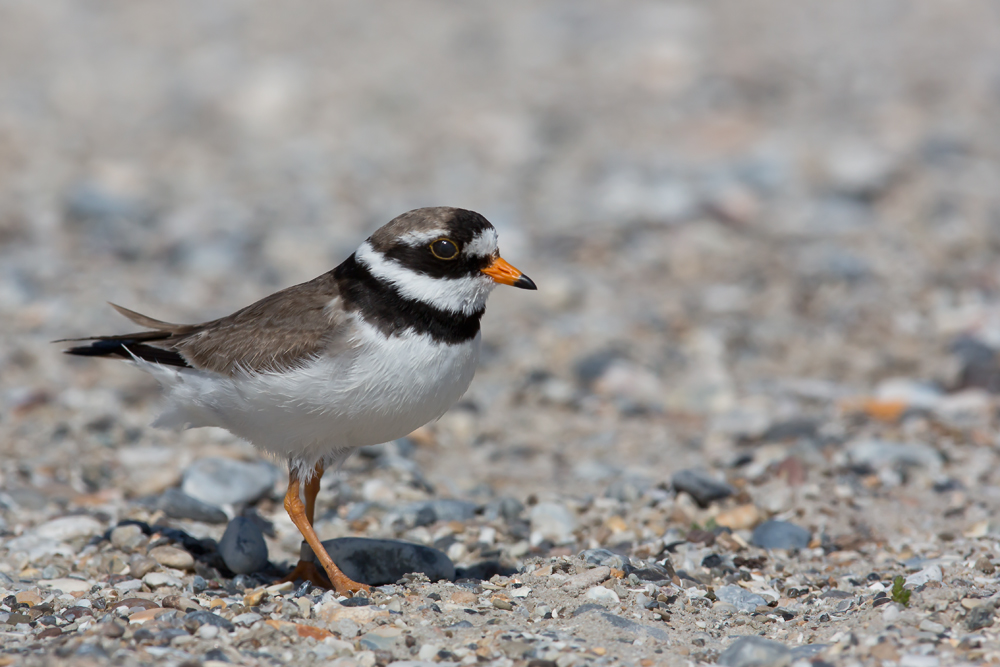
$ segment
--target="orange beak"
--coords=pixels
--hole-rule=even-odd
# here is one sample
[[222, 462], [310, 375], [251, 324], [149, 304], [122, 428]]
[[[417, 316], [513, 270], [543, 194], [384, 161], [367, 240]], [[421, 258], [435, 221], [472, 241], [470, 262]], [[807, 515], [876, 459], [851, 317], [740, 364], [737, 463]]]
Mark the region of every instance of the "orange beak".
[[481, 271], [491, 277], [496, 283], [513, 286], [518, 288], [525, 289], [536, 290], [537, 288], [533, 281], [516, 268], [498, 256], [489, 266]]

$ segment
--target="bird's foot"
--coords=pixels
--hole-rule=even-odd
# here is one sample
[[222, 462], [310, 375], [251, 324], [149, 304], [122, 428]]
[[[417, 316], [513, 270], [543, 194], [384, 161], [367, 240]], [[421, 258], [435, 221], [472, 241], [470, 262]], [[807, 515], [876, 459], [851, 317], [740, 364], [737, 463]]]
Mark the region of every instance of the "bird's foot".
[[308, 581], [314, 585], [322, 588], [334, 590], [337, 594], [354, 596], [360, 593], [370, 594], [370, 586], [351, 579], [338, 570], [332, 580], [323, 569], [314, 562], [309, 560], [300, 560], [293, 570], [287, 575], [279, 580], [280, 583], [302, 580]]
[[325, 572], [312, 561], [300, 560], [292, 571], [287, 575], [278, 580], [278, 583], [293, 582], [300, 580], [308, 581], [315, 586], [327, 589], [332, 588], [331, 583]]

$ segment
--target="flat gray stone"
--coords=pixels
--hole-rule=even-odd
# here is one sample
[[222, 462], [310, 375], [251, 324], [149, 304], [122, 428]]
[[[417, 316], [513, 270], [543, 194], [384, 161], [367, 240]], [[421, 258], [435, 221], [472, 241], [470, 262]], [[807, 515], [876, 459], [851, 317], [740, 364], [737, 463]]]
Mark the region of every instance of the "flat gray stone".
[[189, 495], [179, 489], [173, 488], [165, 491], [161, 496], [157, 498], [154, 507], [164, 512], [168, 517], [176, 519], [185, 519], [214, 524], [225, 523], [228, 519], [226, 513], [219, 508]]
[[755, 546], [767, 549], [799, 549], [806, 548], [810, 542], [811, 534], [808, 530], [788, 522], [776, 520], [769, 520], [757, 526], [752, 534], [751, 541]]
[[785, 667], [791, 663], [792, 657], [791, 650], [779, 642], [756, 636], [747, 636], [736, 640], [720, 654], [716, 663], [728, 667]]
[[761, 596], [753, 593], [735, 585], [727, 585], [715, 589], [715, 594], [717, 599], [723, 602], [731, 604], [741, 611], [748, 613], [753, 613], [759, 605], [767, 605], [767, 600]]
[[735, 493], [735, 489], [727, 483], [717, 479], [706, 471], [695, 469], [686, 469], [675, 473], [671, 480], [672, 485], [676, 491], [688, 493], [700, 507], [706, 507], [713, 502], [730, 496]]
[[268, 562], [268, 549], [261, 529], [257, 523], [248, 518], [240, 516], [231, 520], [224, 533], [218, 545], [218, 552], [228, 568], [236, 574], [250, 574], [264, 569]]
[[255, 461], [249, 462], [223, 458], [209, 457], [196, 461], [186, 469], [183, 476], [182, 491], [189, 496], [209, 505], [215, 506], [244, 504], [254, 502], [270, 492], [278, 478], [278, 471], [275, 466], [265, 461]]

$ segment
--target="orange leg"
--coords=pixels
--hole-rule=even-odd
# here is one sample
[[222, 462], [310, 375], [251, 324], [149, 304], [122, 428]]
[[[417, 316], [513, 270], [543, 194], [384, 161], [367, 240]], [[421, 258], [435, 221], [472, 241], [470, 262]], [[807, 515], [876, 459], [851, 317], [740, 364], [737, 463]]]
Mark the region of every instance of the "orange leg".
[[284, 506], [292, 521], [300, 531], [320, 563], [328, 578], [328, 582], [320, 580], [320, 573], [312, 562], [301, 560], [294, 570], [283, 580], [292, 581], [298, 578], [305, 579], [327, 588], [331, 584], [338, 594], [353, 594], [370, 591], [369, 586], [352, 580], [338, 568], [323, 546], [313, 527], [316, 494], [318, 494], [323, 469], [321, 465], [317, 465], [315, 475], [305, 484], [305, 503], [303, 504], [300, 494], [300, 481], [294, 470], [290, 472], [288, 489], [284, 501]]

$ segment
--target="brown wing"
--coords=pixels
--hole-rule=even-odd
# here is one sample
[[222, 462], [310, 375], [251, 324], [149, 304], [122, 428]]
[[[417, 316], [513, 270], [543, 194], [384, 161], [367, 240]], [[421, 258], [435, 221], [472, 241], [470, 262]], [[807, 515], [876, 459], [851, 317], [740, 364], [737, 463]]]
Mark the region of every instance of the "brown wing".
[[112, 304], [120, 313], [134, 322], [153, 331], [115, 336], [100, 336], [87, 339], [95, 342], [90, 345], [69, 349], [67, 353], [88, 356], [136, 357], [163, 364], [196, 368], [230, 375], [238, 371], [260, 372], [284, 370], [299, 365], [324, 352], [345, 329], [346, 321], [342, 312], [332, 303], [340, 296], [333, 276], [329, 273], [311, 281], [282, 290], [228, 316], [202, 324], [180, 325], [160, 321]]

